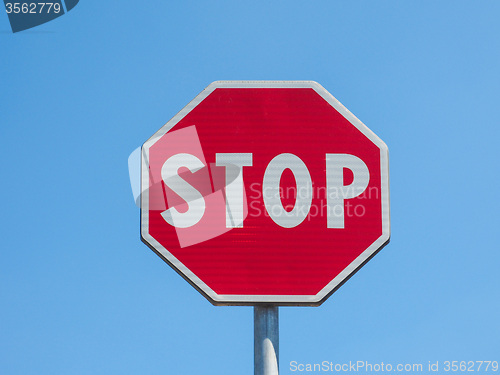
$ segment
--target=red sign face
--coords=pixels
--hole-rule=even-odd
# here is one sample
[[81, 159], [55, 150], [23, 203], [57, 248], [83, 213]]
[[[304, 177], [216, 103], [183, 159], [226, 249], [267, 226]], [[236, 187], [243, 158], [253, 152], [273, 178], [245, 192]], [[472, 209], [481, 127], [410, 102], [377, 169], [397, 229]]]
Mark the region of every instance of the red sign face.
[[390, 240], [389, 211], [388, 151], [386, 145], [321, 86], [314, 82], [232, 81], [213, 83], [209, 86], [142, 146], [141, 234], [143, 241], [214, 304], [242, 304], [269, 303], [285, 305], [319, 305]]

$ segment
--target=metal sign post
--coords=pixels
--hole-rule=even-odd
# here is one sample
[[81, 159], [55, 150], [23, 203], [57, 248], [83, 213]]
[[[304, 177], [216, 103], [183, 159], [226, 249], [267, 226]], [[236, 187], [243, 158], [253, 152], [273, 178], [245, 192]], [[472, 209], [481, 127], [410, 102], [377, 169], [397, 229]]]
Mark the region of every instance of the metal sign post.
[[278, 375], [279, 347], [279, 311], [277, 306], [254, 306], [254, 375]]
[[278, 306], [319, 306], [390, 241], [389, 172], [389, 156], [386, 144], [319, 84], [311, 81], [218, 81], [212, 83], [143, 144], [141, 151], [141, 238], [150, 248], [215, 305], [254, 305], [254, 347], [255, 375], [277, 375], [279, 352]]

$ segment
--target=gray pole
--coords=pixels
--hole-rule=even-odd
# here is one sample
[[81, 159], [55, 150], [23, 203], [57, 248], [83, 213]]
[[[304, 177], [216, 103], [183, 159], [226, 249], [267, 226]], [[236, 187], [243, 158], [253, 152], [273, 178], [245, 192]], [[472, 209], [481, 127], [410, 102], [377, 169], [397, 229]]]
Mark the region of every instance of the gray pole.
[[254, 306], [254, 375], [278, 375], [279, 347], [279, 312], [277, 306], [268, 305], [270, 306]]

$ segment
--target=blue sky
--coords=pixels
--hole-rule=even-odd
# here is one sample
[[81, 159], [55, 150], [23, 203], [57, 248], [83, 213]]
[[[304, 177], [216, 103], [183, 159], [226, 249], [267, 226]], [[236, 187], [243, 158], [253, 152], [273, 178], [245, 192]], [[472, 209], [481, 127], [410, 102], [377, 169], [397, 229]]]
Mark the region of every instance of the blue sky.
[[361, 361], [393, 363], [500, 360], [500, 292], [498, 220], [500, 86], [500, 4], [496, 1], [387, 1], [165, 2], [107, 2], [82, 0], [71, 13], [36, 28], [12, 35], [6, 14], [0, 15], [0, 132], [3, 160], [0, 164], [2, 207], [0, 219], [0, 374], [251, 374], [253, 370], [253, 316], [252, 307], [214, 307], [143, 244], [139, 236], [139, 209], [135, 206], [128, 178], [127, 157], [212, 81], [219, 80], [316, 80], [389, 145], [390, 157], [392, 242], [319, 308], [280, 308], [280, 373], [291, 375], [290, 362], [308, 363]]

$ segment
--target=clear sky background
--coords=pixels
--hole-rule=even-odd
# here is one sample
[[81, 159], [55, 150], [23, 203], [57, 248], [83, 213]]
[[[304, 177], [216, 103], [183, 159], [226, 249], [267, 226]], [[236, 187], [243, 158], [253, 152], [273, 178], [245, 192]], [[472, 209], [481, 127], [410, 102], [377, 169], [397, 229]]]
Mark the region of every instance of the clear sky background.
[[0, 167], [1, 214], [0, 219], [0, 375], [61, 374], [253, 374], [253, 312], [251, 307], [214, 307], [141, 242], [139, 234], [139, 208], [134, 205], [127, 169], [128, 156], [213, 80], [316, 80], [389, 145], [390, 159], [392, 239], [390, 244], [319, 308], [280, 308], [280, 374], [291, 374], [289, 363], [368, 361], [372, 363], [421, 363], [451, 361], [500, 360], [500, 247], [499, 243], [500, 131], [500, 1], [258, 1], [246, 2], [98, 1], [82, 0], [75, 9], [57, 20], [27, 31], [12, 35], [6, 14], [0, 11], [0, 136], [2, 151]]

